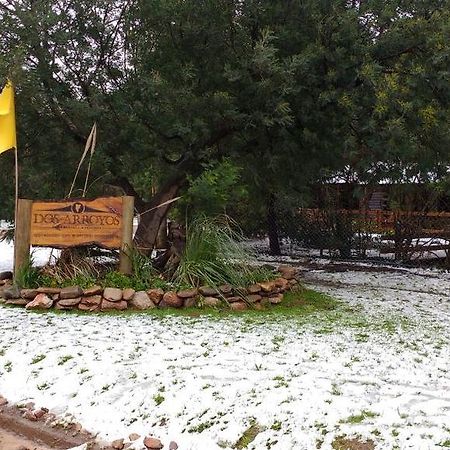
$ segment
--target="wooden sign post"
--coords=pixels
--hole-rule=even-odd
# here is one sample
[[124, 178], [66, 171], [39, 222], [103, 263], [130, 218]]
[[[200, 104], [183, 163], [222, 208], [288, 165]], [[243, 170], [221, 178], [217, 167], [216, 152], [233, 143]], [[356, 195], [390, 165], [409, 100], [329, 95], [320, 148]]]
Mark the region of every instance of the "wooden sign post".
[[134, 197], [124, 196], [126, 197], [114, 197], [98, 198], [93, 200], [79, 199], [71, 199], [58, 201], [34, 202], [30, 200], [19, 199], [17, 210], [14, 261], [14, 275], [28, 261], [30, 253], [30, 245], [45, 247], [63, 248], [92, 245], [96, 245], [103, 248], [120, 250], [120, 259], [119, 270], [123, 273], [129, 274], [133, 270], [129, 254], [132, 248], [133, 231]]

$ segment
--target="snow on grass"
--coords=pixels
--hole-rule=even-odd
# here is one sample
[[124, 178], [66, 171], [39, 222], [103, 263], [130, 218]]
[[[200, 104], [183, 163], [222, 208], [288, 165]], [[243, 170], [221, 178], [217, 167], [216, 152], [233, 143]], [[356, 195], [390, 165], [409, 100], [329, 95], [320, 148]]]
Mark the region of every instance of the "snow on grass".
[[[191, 317], [143, 315], [73, 315], [49, 313], [39, 314], [19, 309], [0, 307], [0, 393], [13, 402], [24, 403], [32, 401], [57, 413], [61, 421], [76, 420], [105, 439], [125, 438], [132, 432], [159, 437], [166, 443], [173, 439], [184, 449], [206, 449], [232, 448], [246, 444], [248, 449], [331, 449], [333, 440], [342, 435], [374, 440], [378, 449], [435, 449], [450, 445], [450, 328], [449, 275], [443, 272], [414, 270], [367, 272], [362, 267], [344, 272], [329, 272], [325, 263], [321, 270], [312, 270], [297, 260], [307, 285], [341, 300], [338, 308], [306, 315], [284, 315], [244, 314], [221, 317]], [[0, 268], [5, 255], [0, 250]]]
[[[15, 402], [35, 401], [38, 406], [46, 406], [62, 416], [68, 414], [87, 428], [110, 440], [133, 432], [156, 435], [164, 441], [175, 440], [185, 449], [207, 449], [232, 448], [252, 426], [256, 434], [248, 449], [330, 449], [334, 438], [344, 435], [372, 439], [379, 448], [423, 449], [436, 448], [450, 438], [450, 403], [448, 301], [442, 294], [447, 287], [448, 280], [415, 280], [414, 275], [378, 274], [377, 278], [362, 273], [328, 274], [318, 272], [309, 274], [308, 281], [344, 300], [337, 309], [304, 316], [282, 316], [246, 315], [221, 317], [137, 316], [38, 314], [16, 309], [0, 308], [0, 393]], [[420, 287], [421, 292], [403, 289], [402, 281], [413, 288]], [[437, 292], [424, 294], [430, 286]]]

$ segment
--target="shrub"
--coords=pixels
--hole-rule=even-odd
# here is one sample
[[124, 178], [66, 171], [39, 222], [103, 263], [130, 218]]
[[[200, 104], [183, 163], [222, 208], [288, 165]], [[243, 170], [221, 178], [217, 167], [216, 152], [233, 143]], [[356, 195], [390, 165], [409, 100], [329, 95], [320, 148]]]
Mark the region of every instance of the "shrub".
[[237, 287], [244, 286], [270, 277], [274, 275], [264, 269], [251, 267], [255, 260], [254, 255], [244, 248], [242, 244], [242, 235], [227, 216], [218, 216], [214, 218], [199, 217], [193, 220], [187, 228], [186, 241], [186, 246], [179, 265], [173, 276], [175, 283], [196, 286], [202, 285], [217, 286], [223, 284], [230, 284]]

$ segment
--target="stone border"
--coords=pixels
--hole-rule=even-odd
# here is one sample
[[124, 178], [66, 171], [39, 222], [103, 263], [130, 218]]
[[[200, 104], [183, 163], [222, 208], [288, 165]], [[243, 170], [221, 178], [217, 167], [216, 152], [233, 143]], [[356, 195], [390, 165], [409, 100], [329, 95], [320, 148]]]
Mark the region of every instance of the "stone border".
[[12, 285], [12, 281], [4, 276], [0, 286], [0, 301], [8, 305], [23, 306], [27, 309], [40, 309], [77, 310], [89, 312], [98, 312], [116, 310], [123, 311], [128, 309], [145, 310], [160, 308], [221, 307], [228, 307], [232, 310], [241, 311], [249, 308], [258, 309], [263, 309], [268, 306], [280, 304], [283, 300], [284, 293], [292, 289], [298, 285], [296, 268], [281, 265], [278, 269], [280, 276], [274, 280], [254, 284], [247, 287], [237, 289], [229, 285], [224, 285], [214, 288], [207, 286], [177, 291], [165, 291], [160, 288], [153, 288], [146, 291], [136, 291], [130, 288], [124, 289], [95, 286], [85, 289], [75, 286], [60, 288], [41, 287], [36, 289], [20, 289]]

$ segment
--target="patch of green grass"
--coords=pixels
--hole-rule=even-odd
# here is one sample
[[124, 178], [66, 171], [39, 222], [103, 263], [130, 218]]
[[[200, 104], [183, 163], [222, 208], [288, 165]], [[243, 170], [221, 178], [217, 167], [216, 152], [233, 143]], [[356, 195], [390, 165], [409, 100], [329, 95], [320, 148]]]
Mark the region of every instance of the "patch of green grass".
[[156, 405], [159, 406], [165, 399], [166, 398], [159, 393], [153, 396], [153, 400], [154, 400]]
[[17, 272], [15, 276], [15, 284], [21, 288], [36, 288], [40, 286], [41, 282], [41, 277], [39, 269], [33, 266], [33, 256], [31, 255], [24, 264], [21, 265]]
[[358, 424], [362, 422], [366, 419], [369, 418], [374, 418], [378, 416], [378, 414], [371, 411], [366, 410], [362, 410], [360, 414], [354, 415], [351, 416], [344, 420], [341, 420], [340, 423]]
[[450, 439], [447, 440], [439, 444], [442, 447], [446, 448], [450, 448]]
[[66, 363], [68, 361], [74, 358], [70, 355], [64, 355], [58, 359], [58, 365], [62, 365]]
[[31, 364], [36, 364], [40, 362], [41, 361], [46, 358], [46, 355], [42, 354], [36, 356], [32, 359]]
[[250, 443], [254, 441], [258, 434], [262, 431], [263, 431], [262, 427], [257, 423], [254, 421], [252, 421], [249, 427], [245, 430], [243, 434], [235, 444], [232, 449], [240, 450], [238, 449], [243, 449], [247, 448]]
[[282, 422], [280, 421], [276, 421], [272, 424], [271, 429], [275, 431], [280, 431], [282, 427]]
[[189, 432], [187, 433], [200, 433], [214, 425], [214, 422], [210, 421], [206, 421], [208, 422], [203, 422], [195, 426], [190, 427], [187, 431]]

